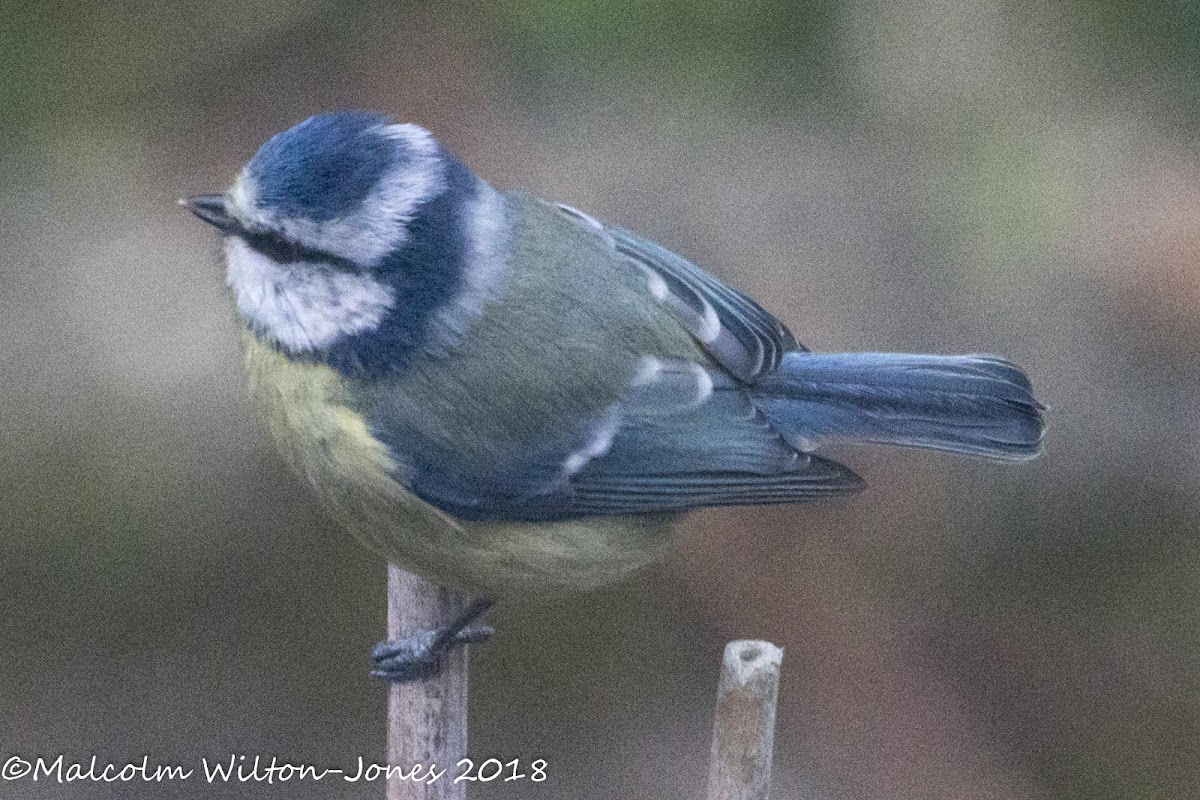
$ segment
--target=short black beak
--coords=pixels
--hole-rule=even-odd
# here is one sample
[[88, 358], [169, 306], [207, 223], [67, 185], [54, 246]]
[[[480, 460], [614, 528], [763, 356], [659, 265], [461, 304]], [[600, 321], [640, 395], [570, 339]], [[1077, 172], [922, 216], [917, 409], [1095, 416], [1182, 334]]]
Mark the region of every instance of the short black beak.
[[200, 219], [212, 225], [226, 235], [232, 235], [241, 232], [242, 227], [238, 220], [228, 212], [225, 197], [221, 195], [197, 195], [180, 199], [178, 203], [189, 210]]

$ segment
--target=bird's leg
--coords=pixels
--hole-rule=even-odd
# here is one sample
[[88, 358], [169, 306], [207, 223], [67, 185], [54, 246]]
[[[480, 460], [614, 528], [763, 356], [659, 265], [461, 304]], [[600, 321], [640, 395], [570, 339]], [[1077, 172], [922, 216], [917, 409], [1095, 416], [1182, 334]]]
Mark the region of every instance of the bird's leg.
[[443, 655], [452, 647], [485, 641], [494, 633], [492, 626], [472, 624], [492, 607], [492, 601], [486, 598], [480, 598], [448, 625], [417, 632], [396, 640], [388, 640], [381, 642], [374, 647], [371, 654], [372, 668], [369, 675], [397, 682], [403, 682], [421, 679], [436, 673], [440, 667]]

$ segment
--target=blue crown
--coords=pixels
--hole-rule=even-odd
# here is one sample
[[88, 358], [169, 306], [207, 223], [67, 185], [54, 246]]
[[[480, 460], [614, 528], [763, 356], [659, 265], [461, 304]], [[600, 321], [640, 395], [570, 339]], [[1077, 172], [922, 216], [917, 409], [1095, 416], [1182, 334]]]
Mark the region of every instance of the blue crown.
[[389, 169], [400, 166], [405, 154], [400, 144], [383, 132], [391, 120], [383, 114], [359, 111], [319, 114], [273, 137], [263, 145], [247, 165], [246, 173], [254, 183], [257, 206], [287, 217], [301, 217], [320, 222], [342, 217], [354, 212]]

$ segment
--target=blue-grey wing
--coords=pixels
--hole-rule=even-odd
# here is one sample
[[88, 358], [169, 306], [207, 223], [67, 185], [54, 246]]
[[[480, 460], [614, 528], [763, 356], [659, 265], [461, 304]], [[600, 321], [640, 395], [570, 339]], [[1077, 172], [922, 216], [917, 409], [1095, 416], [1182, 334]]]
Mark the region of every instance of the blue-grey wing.
[[687, 260], [657, 244], [618, 227], [607, 226], [570, 207], [559, 206], [560, 210], [593, 227], [611, 240], [615, 249], [646, 274], [652, 292], [675, 313], [680, 322], [698, 341], [714, 361], [740, 381], [750, 382], [779, 366], [784, 353], [804, 349], [782, 322], [767, 312], [751, 298], [728, 286]]
[[401, 436], [396, 441], [410, 477], [409, 488], [419, 497], [458, 519], [486, 521], [547, 521], [589, 516], [673, 512], [712, 506], [788, 503], [858, 489], [862, 482], [854, 473], [837, 463], [797, 451], [780, 436], [737, 382], [690, 364], [659, 363], [656, 375], [632, 387], [624, 399], [596, 417], [582, 421], [546, 441], [545, 445], [466, 464], [432, 442]]
[[798, 451], [783, 440], [742, 389], [733, 386], [716, 389], [710, 399], [698, 408], [670, 416], [629, 416], [619, 430], [607, 455], [592, 461], [571, 480], [568, 507], [574, 515], [605, 515], [688, 510], [703, 507], [789, 503], [857, 490], [864, 484], [851, 470], [835, 462]]
[[699, 343], [712, 362], [708, 365], [649, 357], [621, 400], [595, 415], [550, 432], [537, 444], [464, 461], [448, 444], [425, 440], [395, 420], [381, 427], [405, 469], [409, 487], [416, 495], [453, 516], [466, 520], [543, 521], [589, 516], [673, 512], [712, 506], [786, 503], [859, 489], [863, 481], [843, 465], [798, 451], [788, 443], [753, 404], [746, 386], [779, 366], [785, 353], [804, 349], [782, 323], [753, 301], [674, 253], [623, 229], [606, 226], [568, 206], [557, 207], [607, 242], [647, 277], [647, 288]]

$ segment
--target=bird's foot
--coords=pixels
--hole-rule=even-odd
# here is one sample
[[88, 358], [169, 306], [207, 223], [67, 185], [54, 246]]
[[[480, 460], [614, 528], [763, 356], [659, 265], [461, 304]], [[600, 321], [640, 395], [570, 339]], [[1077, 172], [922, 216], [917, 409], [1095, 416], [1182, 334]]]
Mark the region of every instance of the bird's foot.
[[492, 626], [472, 624], [492, 607], [492, 601], [482, 598], [473, 603], [466, 611], [448, 625], [415, 633], [400, 639], [382, 641], [373, 648], [371, 656], [372, 668], [369, 675], [395, 682], [404, 682], [417, 680], [433, 675], [440, 669], [443, 656], [452, 647], [486, 641], [494, 632]]

